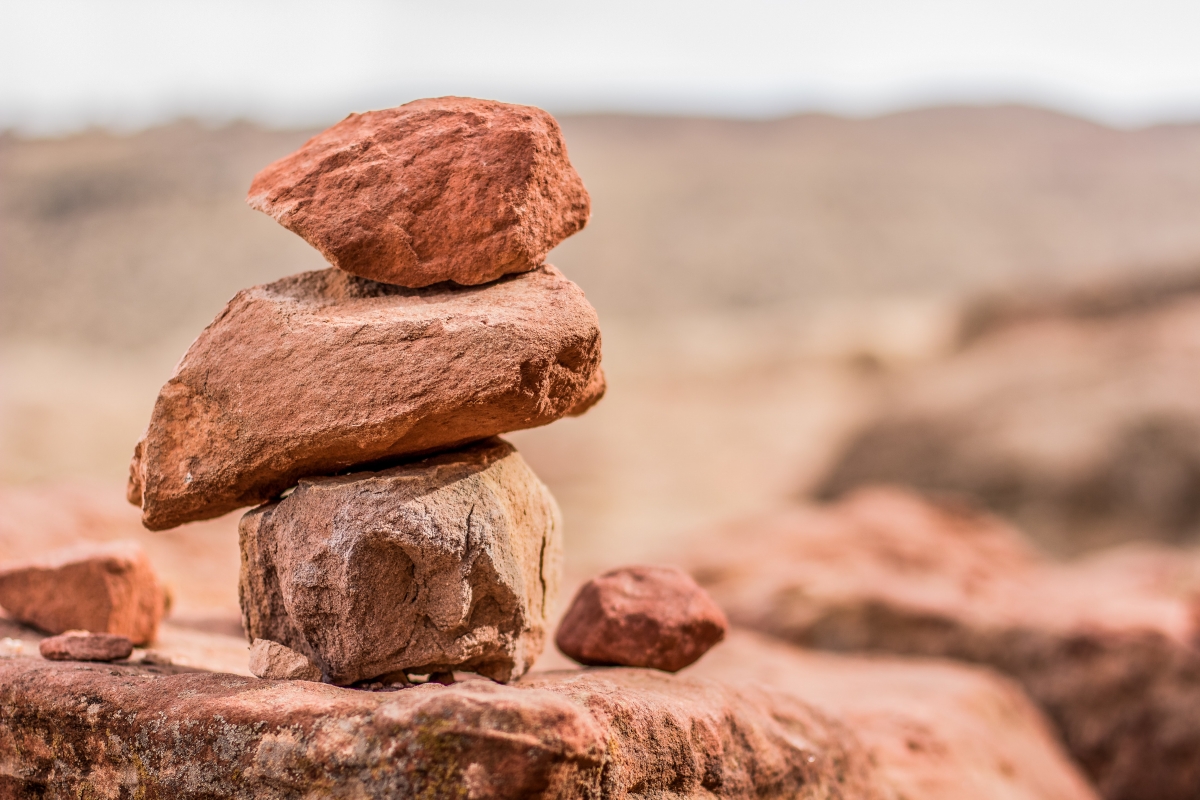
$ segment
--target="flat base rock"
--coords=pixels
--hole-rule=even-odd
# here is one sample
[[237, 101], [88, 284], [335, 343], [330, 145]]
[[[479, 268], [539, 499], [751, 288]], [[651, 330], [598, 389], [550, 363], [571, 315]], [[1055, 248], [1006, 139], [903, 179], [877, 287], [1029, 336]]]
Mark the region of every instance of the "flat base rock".
[[431, 683], [391, 692], [361, 691], [302, 681], [266, 681], [219, 673], [189, 672], [177, 667], [99, 665], [0, 658], [0, 797], [298, 798], [302, 797], [391, 798], [827, 797], [885, 798], [872, 781], [871, 764], [851, 733], [801, 701], [753, 688], [735, 690], [707, 680], [629, 669], [548, 673], [513, 687], [476, 679], [447, 686]]

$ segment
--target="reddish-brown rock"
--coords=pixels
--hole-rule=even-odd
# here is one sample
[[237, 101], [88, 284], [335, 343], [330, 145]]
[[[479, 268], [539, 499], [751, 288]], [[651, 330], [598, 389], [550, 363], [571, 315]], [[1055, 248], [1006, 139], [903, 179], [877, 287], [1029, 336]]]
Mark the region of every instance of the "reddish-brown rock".
[[482, 287], [439, 287], [411, 291], [357, 278], [334, 269], [306, 273], [240, 292], [188, 350], [158, 398], [146, 433], [137, 445], [131, 467], [129, 499], [143, 508], [143, 524], [156, 531], [270, 500], [304, 476], [334, 473], [381, 459], [449, 448], [507, 431], [538, 426], [587, 408], [599, 396], [600, 337], [596, 315], [579, 289], [550, 265]]
[[[1034, 706], [1011, 682], [984, 668], [937, 660], [808, 652], [760, 635], [733, 629], [722, 646], [680, 675], [690, 679], [679, 685], [679, 677], [626, 669], [602, 669], [553, 675], [534, 673], [513, 687], [536, 686], [559, 694], [568, 686], [571, 700], [582, 704], [611, 731], [607, 744], [609, 755], [601, 782], [610, 796], [644, 797], [636, 788], [641, 782], [651, 790], [679, 774], [676, 797], [735, 797], [746, 781], [726, 781], [721, 791], [702, 778], [696, 792], [697, 763], [713, 764], [711, 745], [681, 741], [698, 713], [719, 703], [709, 703], [714, 682], [733, 688], [744, 698], [765, 697], [773, 718], [747, 729], [751, 710], [744, 703], [734, 708], [739, 739], [733, 744], [722, 744], [722, 758], [755, 769], [773, 753], [759, 735], [780, 725], [794, 733], [820, 734], [844, 750], [847, 766], [861, 765], [859, 742], [871, 766], [867, 788], [852, 774], [834, 785], [849, 797], [916, 798], [942, 800], [1095, 800]], [[246, 646], [242, 637], [212, 635], [164, 625], [164, 644], [172, 655], [195, 667], [226, 670], [230, 661], [245, 666]], [[36, 651], [36, 634], [0, 618], [0, 636], [15, 636]], [[797, 700], [817, 709], [828, 722], [807, 730], [787, 721], [805, 719]], [[302, 712], [306, 704], [289, 705], [288, 695], [275, 695], [274, 719], [288, 711]], [[331, 703], [326, 726], [352, 725], [358, 720], [342, 718]], [[370, 732], [357, 736], [350, 745], [363, 751], [376, 745]], [[728, 730], [722, 721], [702, 716], [706, 730]], [[343, 789], [336, 780], [324, 790], [335, 796]], [[827, 786], [819, 781], [812, 788], [818, 798]], [[329, 762], [317, 766], [325, 772], [343, 762]], [[170, 664], [170, 659], [145, 660], [141, 664]], [[544, 661], [568, 661], [552, 651]], [[771, 787], [769, 782], [751, 777], [752, 785]], [[151, 674], [180, 673], [178, 667]], [[352, 779], [355, 773], [346, 770], [341, 779]], [[0, 642], [0, 656], [11, 641]], [[664, 749], [681, 755], [664, 758]], [[651, 678], [633, 684], [635, 675]]]
[[634, 670], [546, 675], [518, 687], [471, 680], [447, 687], [434, 683], [391, 692], [367, 692], [302, 681], [265, 681], [225, 674], [187, 673], [178, 668], [64, 664], [27, 659], [0, 659], [0, 765], [0, 797], [157, 797], [187, 800], [215, 797], [262, 800], [311, 797], [364, 798], [679, 798], [841, 797], [868, 800], [890, 799], [853, 734], [797, 699], [752, 688], [730, 689], [709, 681]]
[[727, 526], [700, 553], [693, 572], [734, 621], [805, 646], [847, 651], [860, 650], [955, 658], [990, 665], [1016, 678], [1049, 715], [1073, 755], [1109, 800], [1182, 800], [1194, 797], [1200, 773], [1200, 666], [1194, 599], [1197, 585], [1193, 558], [1124, 550], [1065, 565], [1043, 560], [1012, 527], [961, 507], [932, 504], [896, 490], [862, 490], [832, 507], [794, 507]]
[[674, 672], [694, 662], [724, 637], [727, 625], [724, 613], [687, 573], [672, 567], [631, 566], [611, 571], [589, 581], [581, 587], [560, 623], [555, 642], [564, 654], [585, 665], [613, 665], [652, 668]]
[[144, 644], [153, 640], [165, 610], [165, 595], [146, 556], [134, 542], [112, 542], [103, 544], [85, 544], [56, 551], [38, 559], [4, 566], [0, 570], [0, 605], [16, 619], [55, 634], [70, 630], [80, 630], [126, 636], [136, 644]]
[[421, 674], [454, 670], [473, 671], [504, 682], [523, 675], [542, 651], [560, 582], [562, 525], [554, 499], [511, 445], [496, 438], [476, 445], [381, 471], [302, 480], [288, 497], [245, 514], [241, 528], [242, 567], [240, 589], [246, 636], [277, 642], [312, 659], [329, 682], [344, 685], [404, 670]]
[[851, 729], [867, 750], [881, 782], [891, 790], [888, 797], [934, 800], [1093, 800], [1098, 796], [1069, 757], [1046, 718], [1013, 681], [986, 668], [943, 660], [875, 655], [849, 655], [799, 649], [776, 639], [734, 628], [720, 648], [680, 674], [733, 685], [757, 685], [801, 699]]
[[591, 209], [588, 194], [570, 162], [559, 126], [549, 114], [537, 108], [467, 98], [445, 97], [416, 101], [396, 108], [353, 115], [308, 141], [298, 151], [270, 165], [254, 178], [247, 200], [251, 206], [266, 213], [313, 245], [335, 266], [359, 276], [410, 288], [448, 281], [472, 286], [538, 267], [556, 244], [585, 226]]
[[133, 644], [127, 637], [101, 633], [92, 633], [85, 631], [69, 631], [63, 634], [46, 638], [39, 642], [39, 651], [44, 659], [59, 661], [91, 661], [106, 662], [127, 659], [132, 654]]

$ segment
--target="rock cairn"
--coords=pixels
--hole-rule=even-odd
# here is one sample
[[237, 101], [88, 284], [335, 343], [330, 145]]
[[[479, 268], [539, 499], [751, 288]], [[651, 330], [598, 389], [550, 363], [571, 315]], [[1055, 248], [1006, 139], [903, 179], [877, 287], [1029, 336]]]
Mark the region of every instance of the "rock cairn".
[[586, 224], [591, 205], [553, 118], [539, 109], [464, 98], [439, 98], [349, 117], [258, 174], [247, 200], [316, 247], [334, 266], [241, 291], [193, 343], [162, 390], [131, 464], [129, 500], [142, 508], [144, 525], [157, 531], [257, 504], [242, 520], [240, 598], [255, 671], [263, 676], [319, 679], [340, 685], [466, 670], [505, 682], [526, 672], [543, 648], [561, 571], [561, 522], [555, 501], [512, 446], [495, 436], [585, 412], [604, 392], [598, 320], [581, 290], [543, 260], [550, 249]]

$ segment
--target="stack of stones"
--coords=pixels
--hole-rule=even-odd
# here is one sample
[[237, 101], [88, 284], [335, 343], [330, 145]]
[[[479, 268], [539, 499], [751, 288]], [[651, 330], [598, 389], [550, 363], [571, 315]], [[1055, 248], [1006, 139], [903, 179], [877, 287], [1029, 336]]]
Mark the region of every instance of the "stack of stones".
[[247, 201], [314, 245], [334, 267], [240, 291], [193, 343], [162, 390], [131, 464], [129, 500], [142, 508], [144, 526], [157, 531], [257, 504], [242, 520], [240, 594], [253, 671], [261, 676], [318, 679], [335, 684], [402, 683], [411, 677], [463, 670], [504, 682], [522, 675], [542, 651], [561, 572], [561, 521], [553, 498], [511, 445], [495, 436], [585, 412], [604, 392], [598, 319], [580, 289], [544, 260], [548, 250], [586, 224], [591, 206], [554, 119], [540, 109], [462, 98], [440, 98], [349, 117], [256, 175]]

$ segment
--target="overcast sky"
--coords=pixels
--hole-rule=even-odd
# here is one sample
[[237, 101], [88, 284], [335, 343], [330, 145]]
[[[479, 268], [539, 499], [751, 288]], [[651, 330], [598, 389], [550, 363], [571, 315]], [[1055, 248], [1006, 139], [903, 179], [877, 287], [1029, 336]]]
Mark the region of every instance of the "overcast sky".
[[861, 115], [940, 102], [1028, 102], [1060, 108], [1118, 124], [1200, 119], [1200, 0], [797, 0], [552, 2], [310, 0], [205, 0], [199, 3], [164, 0], [3, 0], [0, 4], [0, 125], [30, 132], [62, 132], [93, 124], [132, 128], [186, 114], [216, 121], [242, 117], [277, 125], [326, 124], [353, 110], [395, 105], [422, 95], [463, 94], [539, 104], [558, 112], [610, 110], [762, 116], [814, 109]]

